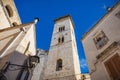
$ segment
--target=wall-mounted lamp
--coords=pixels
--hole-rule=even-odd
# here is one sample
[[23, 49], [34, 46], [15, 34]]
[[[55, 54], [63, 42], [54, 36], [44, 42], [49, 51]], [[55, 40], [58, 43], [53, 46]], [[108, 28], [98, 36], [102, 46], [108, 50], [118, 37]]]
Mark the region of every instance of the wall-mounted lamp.
[[29, 66], [31, 67], [35, 67], [40, 61], [38, 56], [30, 56], [29, 59]]

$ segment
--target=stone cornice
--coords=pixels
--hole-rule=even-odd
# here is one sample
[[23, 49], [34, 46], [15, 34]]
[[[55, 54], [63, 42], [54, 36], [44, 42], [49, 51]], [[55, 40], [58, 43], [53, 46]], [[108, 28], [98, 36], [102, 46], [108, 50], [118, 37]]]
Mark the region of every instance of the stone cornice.
[[68, 18], [70, 19], [74, 29], [74, 26], [75, 28], [74, 23], [71, 16], [70, 15], [69, 13], [68, 15], [64, 16], [61, 17], [54, 20], [55, 23], [60, 20]]
[[109, 54], [109, 52], [116, 48], [117, 48], [118, 44], [118, 42], [114, 42], [102, 52], [98, 55], [96, 56], [97, 60], [99, 60], [103, 58], [104, 56]]

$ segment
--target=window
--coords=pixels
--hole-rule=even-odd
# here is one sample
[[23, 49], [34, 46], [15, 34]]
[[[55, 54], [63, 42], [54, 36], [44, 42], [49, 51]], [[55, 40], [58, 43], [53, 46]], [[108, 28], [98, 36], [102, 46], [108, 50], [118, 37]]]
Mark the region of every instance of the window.
[[61, 27], [59, 27], [59, 32], [61, 32]]
[[11, 24], [14, 26], [17, 26], [17, 23], [15, 22]]
[[64, 37], [62, 37], [62, 44], [64, 41]]
[[62, 70], [62, 59], [58, 59], [57, 62], [56, 67], [56, 71], [58, 71]]
[[60, 37], [58, 39], [58, 44], [60, 44], [64, 42], [64, 36]]
[[65, 26], [61, 27], [59, 27], [59, 32], [61, 32], [65, 30]]
[[58, 43], [59, 45], [61, 41], [60, 40], [62, 39], [58, 38]]
[[5, 6], [8, 16], [11, 17], [13, 16], [13, 12], [12, 8], [8, 5]]
[[120, 20], [120, 11], [116, 13], [115, 16], [119, 18]]
[[99, 31], [97, 35], [95, 35], [94, 39], [93, 39], [95, 44], [97, 48], [98, 49], [102, 48], [108, 41], [108, 39], [104, 32], [102, 31], [100, 31], [100, 33]]

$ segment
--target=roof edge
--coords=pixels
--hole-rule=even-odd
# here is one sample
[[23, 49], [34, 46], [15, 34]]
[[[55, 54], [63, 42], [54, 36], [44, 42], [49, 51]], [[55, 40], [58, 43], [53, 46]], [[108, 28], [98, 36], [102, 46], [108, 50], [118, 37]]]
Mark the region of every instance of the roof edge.
[[119, 5], [120, 5], [120, 1], [119, 1], [114, 5], [113, 6], [110, 11], [107, 12], [95, 25], [89, 30], [87, 31], [89, 32], [85, 32], [85, 33], [81, 39], [81, 41], [85, 39], [90, 32], [97, 27], [97, 25], [103, 21], [115, 8]]
[[3, 28], [5, 29], [0, 29], [0, 33], [1, 32], [8, 30], [14, 29], [26, 26], [32, 24], [34, 24], [34, 22], [30, 22], [26, 24], [21, 24], [13, 27]]
[[68, 15], [62, 16], [60, 17], [55, 19], [54, 22], [55, 23], [60, 20], [64, 18], [68, 18], [66, 17], [70, 18], [71, 21], [74, 29], [74, 26], [75, 28], [74, 23], [70, 14], [66, 14]]

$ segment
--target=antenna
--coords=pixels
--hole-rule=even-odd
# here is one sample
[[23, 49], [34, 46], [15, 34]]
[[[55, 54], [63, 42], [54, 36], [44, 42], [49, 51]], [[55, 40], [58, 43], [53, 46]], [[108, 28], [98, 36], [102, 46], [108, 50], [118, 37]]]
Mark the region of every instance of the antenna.
[[104, 3], [103, 8], [106, 10], [107, 7]]
[[104, 4], [103, 7], [105, 10], [110, 11], [112, 9]]

